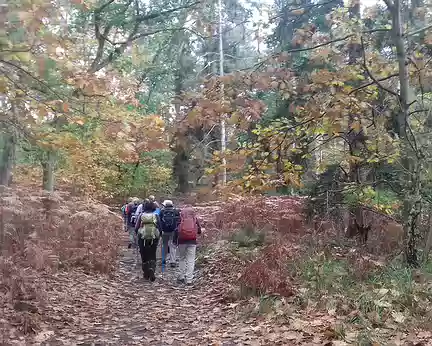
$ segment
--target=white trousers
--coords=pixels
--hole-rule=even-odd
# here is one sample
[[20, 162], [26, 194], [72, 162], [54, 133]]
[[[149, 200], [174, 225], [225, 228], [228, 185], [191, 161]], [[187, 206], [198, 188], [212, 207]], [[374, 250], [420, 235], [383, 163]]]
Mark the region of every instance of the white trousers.
[[193, 279], [193, 275], [195, 263], [196, 248], [196, 244], [179, 244], [178, 248], [180, 257], [179, 272], [178, 279], [184, 280], [188, 283], [191, 283]]

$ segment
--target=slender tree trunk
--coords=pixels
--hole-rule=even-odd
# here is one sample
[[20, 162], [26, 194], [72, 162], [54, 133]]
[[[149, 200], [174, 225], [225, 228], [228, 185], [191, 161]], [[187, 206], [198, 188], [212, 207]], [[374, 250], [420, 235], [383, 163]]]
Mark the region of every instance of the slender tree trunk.
[[[358, 132], [354, 129], [353, 124], [357, 121], [356, 118], [360, 119], [359, 114], [350, 114], [348, 125], [347, 142], [348, 140], [350, 155], [353, 156], [361, 156], [361, 150], [365, 138], [362, 134], [362, 129]], [[355, 160], [350, 160], [348, 177], [350, 183], [361, 184], [360, 164]], [[360, 43], [354, 42], [350, 44], [348, 65], [353, 65], [357, 64], [357, 60], [365, 54], [362, 50]], [[356, 20], [360, 20], [360, 0], [352, 0], [351, 6], [349, 10], [350, 19]], [[360, 205], [356, 205], [351, 211], [354, 215], [357, 224], [362, 227], [366, 226], [364, 221], [362, 209]]]
[[173, 173], [176, 178], [177, 182], [177, 191], [181, 193], [185, 193], [189, 192], [190, 188], [189, 181], [189, 157], [186, 150], [182, 146], [178, 146], [174, 149], [175, 155], [173, 161]]
[[55, 179], [56, 153], [50, 150], [46, 152], [46, 158], [43, 162], [42, 160], [43, 178], [43, 189], [47, 191], [52, 192], [54, 191]]
[[[219, 24], [219, 73], [220, 77], [224, 77], [224, 60], [223, 39], [223, 35], [222, 31], [223, 27], [223, 17], [222, 4], [222, 0], [218, 0]], [[225, 114], [221, 114], [221, 119], [220, 125], [221, 131], [221, 143], [222, 165], [222, 184], [226, 186], [227, 178], [227, 173], [225, 153], [226, 149], [226, 131]], [[221, 79], [221, 85], [222, 101], [224, 98], [224, 85]]]
[[6, 129], [1, 136], [2, 148], [0, 160], [0, 185], [8, 186], [12, 183], [13, 169], [15, 163], [16, 143], [16, 137], [14, 131], [10, 132]]
[[429, 210], [428, 223], [428, 233], [424, 251], [423, 254], [423, 262], [427, 262], [429, 258], [430, 251], [432, 247], [432, 209], [430, 206]]
[[410, 105], [409, 100], [409, 72], [406, 63], [407, 59], [403, 34], [403, 29], [401, 1], [397, 0], [392, 4], [387, 0], [387, 4], [392, 16], [392, 33], [397, 55], [399, 75], [400, 91], [399, 100], [400, 110], [397, 116], [397, 128], [399, 137], [404, 150], [401, 151], [404, 155], [401, 160], [403, 166], [406, 184], [403, 194], [403, 225], [405, 237], [405, 253], [407, 263], [412, 266], [418, 266], [417, 242], [418, 238], [418, 229], [417, 225], [418, 217], [421, 213], [422, 201], [420, 192], [421, 190], [421, 162], [420, 158], [421, 154], [416, 145], [415, 137], [408, 131], [409, 109]]

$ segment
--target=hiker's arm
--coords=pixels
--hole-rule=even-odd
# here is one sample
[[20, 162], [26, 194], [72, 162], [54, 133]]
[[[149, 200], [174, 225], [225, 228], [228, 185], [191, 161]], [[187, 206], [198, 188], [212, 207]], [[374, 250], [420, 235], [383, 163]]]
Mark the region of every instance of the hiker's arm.
[[137, 233], [141, 225], [141, 214], [136, 217], [135, 229], [135, 233]]
[[178, 210], [176, 213], [175, 221], [176, 219], [175, 229], [177, 232], [181, 221], [180, 213]]
[[173, 240], [172, 240], [174, 244], [178, 245], [178, 229], [177, 227], [174, 231], [173, 238]]
[[161, 221], [160, 217], [158, 216], [160, 215], [155, 214], [156, 218], [156, 226], [160, 232], [162, 232]]
[[201, 228], [201, 227], [200, 223], [198, 219], [196, 219], [196, 223], [198, 230], [198, 234], [201, 234], [202, 233]]
[[126, 206], [123, 213], [124, 224], [124, 228], [126, 232], [128, 228], [129, 207], [127, 204]]
[[137, 208], [136, 213], [135, 211], [135, 216], [138, 217], [142, 212], [143, 205], [141, 203]]

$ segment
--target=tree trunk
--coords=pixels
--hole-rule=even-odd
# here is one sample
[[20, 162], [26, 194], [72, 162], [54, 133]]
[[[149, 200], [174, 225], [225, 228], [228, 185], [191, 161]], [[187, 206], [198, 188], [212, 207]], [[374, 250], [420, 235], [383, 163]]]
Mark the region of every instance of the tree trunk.
[[404, 155], [401, 160], [403, 166], [406, 184], [402, 192], [403, 200], [403, 225], [405, 237], [405, 253], [407, 263], [412, 266], [419, 266], [417, 251], [418, 228], [417, 225], [418, 217], [421, 212], [422, 202], [421, 193], [421, 154], [415, 143], [417, 139], [407, 131], [409, 116], [409, 72], [406, 64], [407, 58], [405, 49], [402, 16], [401, 1], [397, 0], [392, 4], [387, 0], [387, 4], [392, 16], [392, 33], [397, 55], [399, 75], [400, 91], [399, 100], [400, 110], [396, 118], [398, 134], [403, 148], [401, 151]]
[[52, 192], [54, 191], [55, 177], [54, 175], [56, 162], [56, 156], [54, 152], [50, 150], [46, 152], [46, 157], [44, 161], [42, 161], [43, 177], [43, 189], [47, 191]]
[[2, 144], [2, 150], [0, 160], [0, 185], [9, 186], [12, 182], [13, 173], [13, 168], [15, 163], [16, 143], [16, 138], [14, 133], [7, 132], [7, 130], [3, 132], [1, 140]]
[[431, 248], [432, 248], [432, 208], [429, 208], [428, 225], [428, 234], [424, 250], [423, 255], [423, 262], [425, 263], [428, 261]]
[[[361, 156], [361, 152], [365, 139], [361, 127], [359, 132], [355, 131], [353, 124], [360, 119], [360, 115], [351, 113], [348, 121], [347, 138], [350, 154], [352, 156]], [[360, 164], [355, 160], [349, 160], [349, 170], [348, 174], [349, 182], [360, 185], [361, 183]], [[348, 64], [353, 65], [357, 64], [357, 60], [365, 53], [362, 50], [361, 44], [357, 42], [350, 43], [349, 54], [349, 59]], [[360, 204], [357, 204], [351, 211], [358, 225], [362, 227], [366, 226], [363, 216], [362, 208]], [[350, 19], [356, 20], [360, 20], [360, 0], [353, 0], [349, 11]], [[358, 87], [358, 84], [354, 85]]]
[[177, 191], [181, 193], [185, 193], [189, 192], [190, 188], [189, 181], [189, 157], [185, 149], [181, 146], [177, 146], [174, 151], [175, 151], [175, 155], [173, 161], [173, 173], [177, 181]]

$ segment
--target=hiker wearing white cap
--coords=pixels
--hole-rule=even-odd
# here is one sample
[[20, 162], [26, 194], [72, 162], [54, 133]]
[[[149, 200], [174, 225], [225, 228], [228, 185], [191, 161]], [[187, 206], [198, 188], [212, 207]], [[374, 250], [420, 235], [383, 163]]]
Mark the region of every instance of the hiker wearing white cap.
[[171, 267], [176, 267], [176, 251], [177, 247], [173, 240], [175, 232], [180, 222], [180, 214], [178, 210], [174, 206], [172, 200], [166, 200], [161, 204], [163, 204], [163, 208], [160, 213], [160, 220], [162, 233], [163, 249], [164, 253], [163, 258], [169, 261]]

